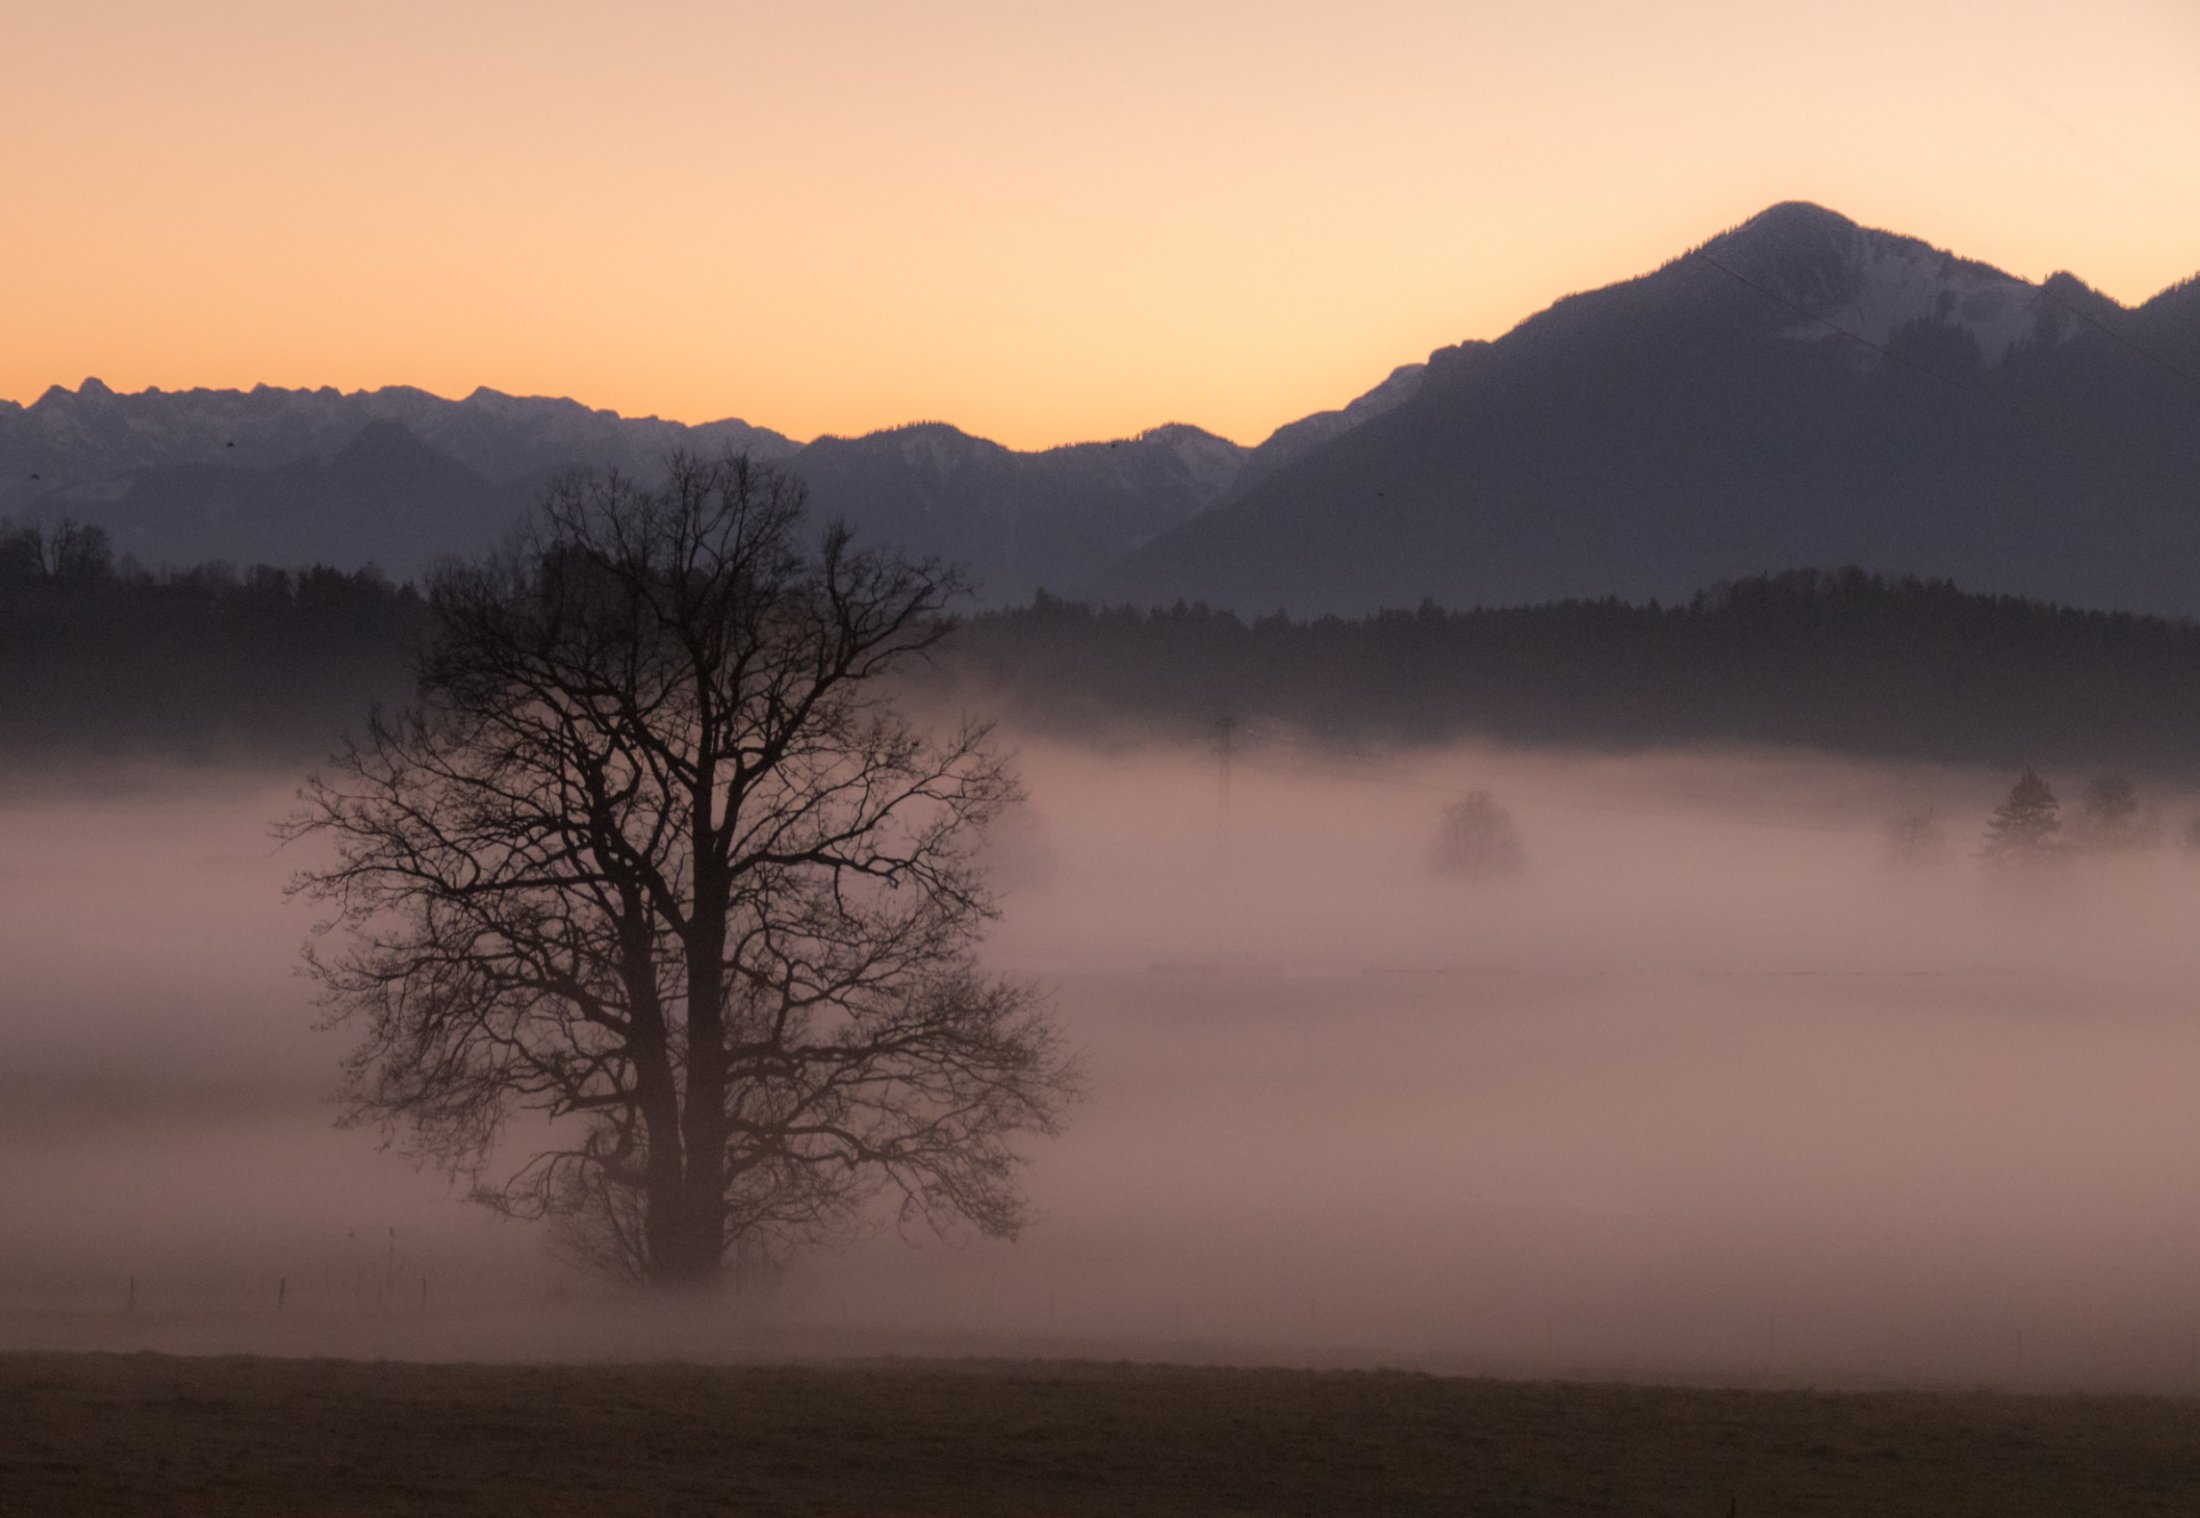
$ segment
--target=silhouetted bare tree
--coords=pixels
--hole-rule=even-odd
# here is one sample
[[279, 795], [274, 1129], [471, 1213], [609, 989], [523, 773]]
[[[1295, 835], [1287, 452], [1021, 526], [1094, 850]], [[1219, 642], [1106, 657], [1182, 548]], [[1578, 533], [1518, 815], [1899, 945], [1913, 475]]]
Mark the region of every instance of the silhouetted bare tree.
[[0, 517], [0, 586], [44, 582], [73, 589], [105, 583], [115, 576], [115, 559], [106, 530], [64, 516], [47, 529], [34, 522], [18, 523], [7, 517]]
[[[910, 1215], [1012, 1235], [1021, 1223], [1015, 1136], [1053, 1130], [1074, 1086], [1071, 1064], [1031, 990], [980, 973], [973, 949], [993, 906], [974, 858], [979, 833], [1017, 789], [979, 724], [936, 738], [909, 727], [886, 699], [886, 677], [943, 637], [957, 576], [937, 565], [854, 551], [840, 528], [806, 547], [800, 483], [757, 462], [676, 458], [666, 487], [648, 490], [616, 475], [575, 474], [554, 488], [519, 547], [436, 578], [416, 705], [369, 728], [306, 788], [286, 831], [333, 844], [332, 861], [302, 873], [298, 888], [330, 904], [346, 946], [312, 958], [334, 1013], [364, 1034], [349, 1060], [351, 1114], [395, 1127], [503, 1211], [562, 1220], [564, 1236], [599, 1263], [650, 1285], [711, 1283], [732, 1258], [821, 1237], [883, 1189]], [[503, 1153], [509, 1118], [531, 1110], [549, 1121], [523, 1162]]]

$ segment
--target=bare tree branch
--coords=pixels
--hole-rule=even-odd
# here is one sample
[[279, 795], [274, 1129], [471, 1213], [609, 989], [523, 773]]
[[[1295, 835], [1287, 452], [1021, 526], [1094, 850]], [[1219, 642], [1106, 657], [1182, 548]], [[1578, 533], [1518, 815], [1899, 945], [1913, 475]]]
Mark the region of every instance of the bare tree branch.
[[[556, 1219], [562, 1245], [596, 1265], [649, 1284], [693, 1284], [761, 1268], [841, 1229], [882, 1192], [908, 1217], [1011, 1235], [1022, 1225], [1016, 1137], [1052, 1133], [1075, 1090], [1075, 1068], [1030, 989], [983, 975], [973, 956], [995, 907], [975, 860], [977, 837], [1019, 792], [982, 723], [939, 737], [910, 728], [885, 696], [886, 677], [948, 636], [961, 581], [944, 566], [858, 551], [838, 526], [804, 548], [800, 482], [738, 454], [713, 461], [678, 456], [657, 490], [615, 474], [572, 473], [554, 484], [526, 533], [500, 555], [442, 572], [431, 587], [432, 637], [411, 709], [371, 716], [362, 735], [306, 786], [282, 833], [329, 843], [331, 862], [300, 874], [295, 889], [326, 904], [340, 951], [308, 953], [331, 1017], [359, 1030], [347, 1065], [349, 1117], [386, 1126], [512, 1215]], [[520, 1112], [546, 1118], [551, 1139], [500, 1174], [502, 1144]]]

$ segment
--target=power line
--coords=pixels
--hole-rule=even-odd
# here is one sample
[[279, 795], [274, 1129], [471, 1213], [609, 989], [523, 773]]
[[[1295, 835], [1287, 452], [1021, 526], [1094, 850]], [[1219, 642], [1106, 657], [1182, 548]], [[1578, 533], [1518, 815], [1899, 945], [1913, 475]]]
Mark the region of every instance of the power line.
[[2200, 388], [2200, 378], [2188, 371], [2140, 345], [2076, 305], [2061, 299], [2043, 285], [2031, 286], [2040, 295], [2075, 318], [2084, 322], [2119, 344], [2196, 388]]
[[1989, 404], [1998, 404], [1997, 398], [1983, 390], [1923, 365], [1861, 335], [1840, 326], [1821, 314], [1812, 311], [1765, 285], [1750, 279], [1699, 249], [1685, 255], [1699, 260], [1796, 314], [1872, 351], [1892, 362], [1961, 391]]

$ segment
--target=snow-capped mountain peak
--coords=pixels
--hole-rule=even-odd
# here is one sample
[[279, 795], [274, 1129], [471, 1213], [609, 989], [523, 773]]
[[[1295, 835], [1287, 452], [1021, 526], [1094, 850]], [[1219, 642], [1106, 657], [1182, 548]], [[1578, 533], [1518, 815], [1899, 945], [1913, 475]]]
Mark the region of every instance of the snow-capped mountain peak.
[[1954, 327], [1971, 335], [1987, 364], [1997, 363], [2020, 344], [2061, 342], [2076, 324], [2065, 306], [2041, 288], [1984, 263], [1963, 259], [1915, 238], [1869, 229], [1807, 202], [1787, 202], [1770, 209], [1699, 250], [1720, 267], [1761, 285], [1810, 315], [1782, 319], [1782, 334], [1797, 340], [1839, 342], [1846, 336], [1882, 348], [1902, 329], [1920, 324]]

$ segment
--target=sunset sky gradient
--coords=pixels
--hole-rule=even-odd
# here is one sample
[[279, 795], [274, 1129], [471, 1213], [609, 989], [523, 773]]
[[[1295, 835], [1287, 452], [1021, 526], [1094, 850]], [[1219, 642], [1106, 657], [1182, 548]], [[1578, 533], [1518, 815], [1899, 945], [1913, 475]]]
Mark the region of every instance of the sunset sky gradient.
[[1846, 4], [1229, 0], [811, 0], [807, 3], [298, 3], [85, 0], [9, 6], [0, 33], [12, 77], [0, 103], [9, 148], [0, 264], [11, 312], [0, 354], [0, 396], [22, 400], [93, 374], [116, 388], [413, 383], [452, 396], [480, 385], [695, 421], [734, 415], [805, 438], [932, 417], [1025, 448], [1188, 420], [1250, 443], [1290, 418], [1341, 403], [1436, 345], [1497, 334], [1559, 295], [1640, 272], [1778, 199], [1806, 198], [2037, 278], [2064, 267], [2129, 303], [2200, 270], [2200, 4], [2193, 0], [1869, 0]]

